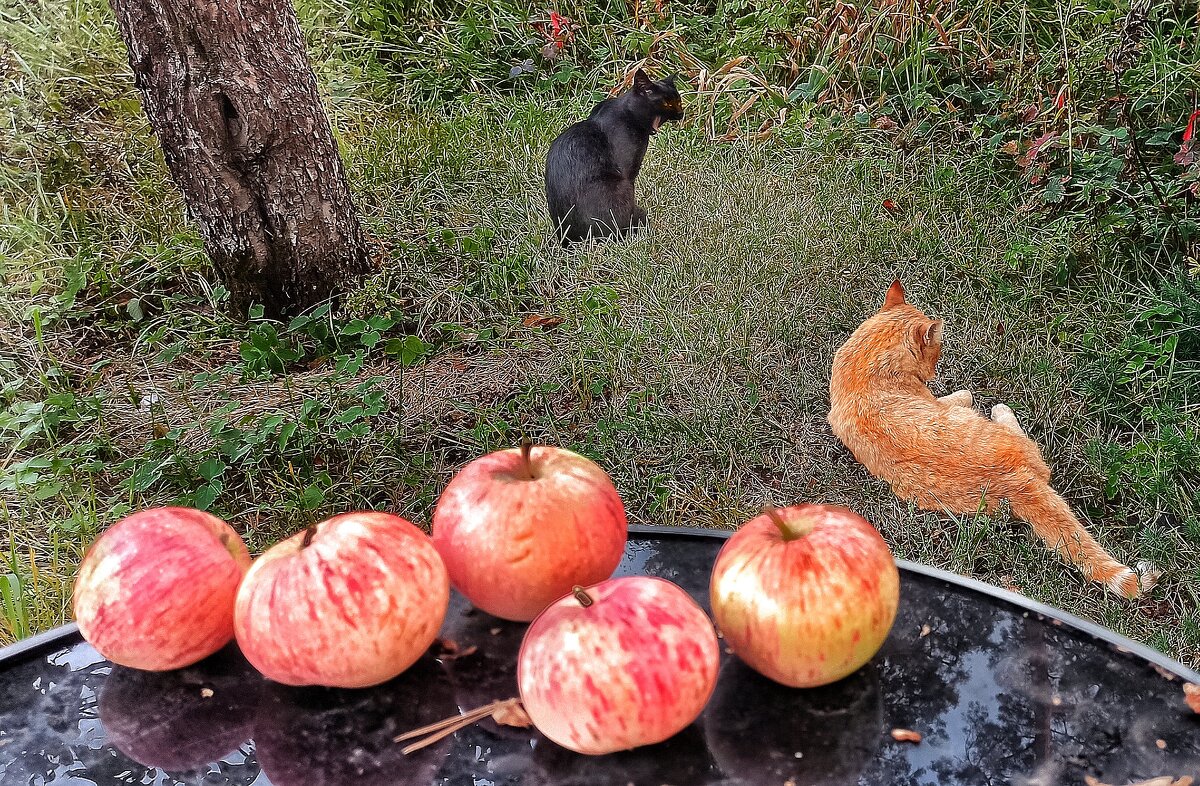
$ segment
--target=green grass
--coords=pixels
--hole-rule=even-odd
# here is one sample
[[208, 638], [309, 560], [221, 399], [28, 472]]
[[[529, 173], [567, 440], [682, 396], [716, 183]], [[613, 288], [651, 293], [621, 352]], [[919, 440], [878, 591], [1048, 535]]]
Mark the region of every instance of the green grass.
[[[13, 441], [0, 487], [0, 641], [68, 619], [70, 582], [83, 549], [100, 530], [130, 509], [169, 502], [204, 505], [233, 522], [257, 552], [316, 517], [355, 507], [389, 508], [425, 525], [441, 487], [464, 461], [527, 436], [584, 452], [610, 470], [634, 523], [734, 527], [769, 503], [821, 500], [850, 505], [878, 525], [897, 555], [982, 578], [1093, 619], [1195, 665], [1200, 664], [1200, 506], [1197, 502], [1196, 358], [1178, 348], [1194, 340], [1186, 277], [1174, 313], [1145, 315], [1164, 302], [1162, 292], [1095, 242], [1101, 230], [1070, 222], [1043, 223], [1008, 175], [979, 149], [934, 143], [899, 149], [884, 134], [861, 130], [845, 138], [793, 123], [765, 142], [713, 142], [695, 120], [656, 136], [638, 187], [654, 231], [632, 242], [563, 252], [552, 239], [541, 193], [542, 158], [553, 135], [586, 109], [586, 100], [532, 95], [477, 95], [456, 104], [405, 104], [404, 90], [342, 33], [336, 5], [304, 9], [309, 39], [364, 219], [386, 261], [383, 271], [355, 288], [339, 312], [290, 325], [233, 323], [138, 107], [106, 6], [93, 0], [48, 1], [0, 11], [1, 67], [19, 81], [0, 132], [3, 434]], [[825, 423], [833, 351], [873, 309], [898, 273], [915, 303], [948, 322], [938, 393], [969, 387], [980, 407], [1006, 401], [1045, 450], [1058, 488], [1119, 559], [1155, 559], [1167, 575], [1149, 600], [1121, 603], [1082, 581], [1007, 517], [954, 519], [902, 505], [836, 442]], [[562, 318], [551, 330], [524, 325], [536, 315]], [[46, 43], [41, 25], [63, 31], [62, 43]]]

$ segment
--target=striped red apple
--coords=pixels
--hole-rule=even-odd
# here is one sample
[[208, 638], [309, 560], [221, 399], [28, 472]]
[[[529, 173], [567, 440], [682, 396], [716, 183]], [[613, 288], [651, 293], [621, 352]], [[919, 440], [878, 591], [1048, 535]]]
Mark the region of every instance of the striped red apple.
[[719, 664], [719, 645], [710, 618], [680, 586], [660, 578], [636, 576], [611, 579], [587, 588], [579, 588], [546, 608], [528, 628], [518, 658], [518, 682], [522, 704], [534, 726], [552, 741], [575, 752], [596, 755], [630, 749], [666, 740], [687, 727], [699, 716], [714, 690]]
[[805, 504], [777, 510], [772, 509], [752, 520], [730, 537], [717, 556], [711, 579], [710, 598], [716, 625], [735, 654], [757, 671], [775, 681], [791, 687], [813, 687], [831, 683], [849, 675], [869, 661], [882, 646], [894, 622], [899, 600], [899, 573], [886, 542], [870, 523], [844, 506]]
[[189, 666], [218, 651], [233, 638], [234, 601], [239, 584], [252, 562], [244, 542], [227, 523], [203, 511], [180, 507], [146, 509], [120, 520], [99, 537], [84, 556], [74, 587], [73, 613], [84, 638], [104, 657], [120, 666], [153, 671], [164, 671]]
[[356, 688], [377, 685], [401, 674], [432, 645], [449, 605], [449, 582], [445, 567], [426, 534], [402, 517], [380, 512], [354, 512], [334, 516], [273, 546], [257, 559], [246, 576], [237, 595], [235, 610], [236, 638], [244, 655], [265, 677], [284, 684]]
[[609, 476], [591, 460], [565, 449], [525, 444], [520, 449], [499, 450], [468, 463], [447, 485], [436, 506], [432, 524], [432, 541], [446, 564], [453, 586], [477, 607], [494, 616], [510, 620], [529, 622], [551, 603], [569, 593], [573, 586], [594, 584], [610, 577], [622, 558], [627, 535], [626, 515], [622, 502]]

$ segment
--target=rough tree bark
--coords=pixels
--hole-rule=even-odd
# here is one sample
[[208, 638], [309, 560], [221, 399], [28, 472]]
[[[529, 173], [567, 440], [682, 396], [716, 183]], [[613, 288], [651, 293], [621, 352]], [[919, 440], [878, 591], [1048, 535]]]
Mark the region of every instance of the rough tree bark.
[[199, 226], [206, 249], [230, 293], [233, 313], [244, 316], [250, 303], [261, 303], [269, 315], [280, 316], [299, 311], [330, 295], [344, 279], [367, 272], [370, 263], [343, 166], [318, 91], [291, 0], [111, 0], [145, 112], [159, 140], [171, 175], [183, 195], [190, 216]]

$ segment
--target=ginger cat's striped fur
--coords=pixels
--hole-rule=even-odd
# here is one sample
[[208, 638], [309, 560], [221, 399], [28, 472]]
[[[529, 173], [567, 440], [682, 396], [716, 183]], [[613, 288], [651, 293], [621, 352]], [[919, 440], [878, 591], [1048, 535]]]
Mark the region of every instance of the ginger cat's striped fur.
[[1086, 578], [1103, 583], [1112, 591], [1130, 599], [1152, 588], [1159, 575], [1148, 563], [1139, 563], [1137, 572], [1116, 561], [1098, 544], [1049, 485], [1051, 474], [1036, 444], [1026, 436], [1008, 405], [996, 404], [989, 420], [973, 409], [971, 392], [963, 390], [936, 399], [925, 384], [934, 377], [940, 355], [943, 324], [905, 302], [904, 289], [897, 279], [888, 291], [882, 309], [859, 327], [835, 355], [830, 386], [831, 408], [828, 420], [835, 435], [872, 474], [888, 482], [897, 495], [925, 509], [967, 514], [996, 508], [1000, 500], [1008, 500], [1014, 514], [1030, 524], [1038, 536], [1064, 559], [1076, 564]]

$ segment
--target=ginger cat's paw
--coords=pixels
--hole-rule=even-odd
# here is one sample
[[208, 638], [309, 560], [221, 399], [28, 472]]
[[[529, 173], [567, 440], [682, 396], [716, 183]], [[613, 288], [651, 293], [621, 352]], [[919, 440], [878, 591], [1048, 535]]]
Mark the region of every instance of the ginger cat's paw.
[[1024, 435], [1025, 433], [1019, 423], [1013, 410], [1008, 405], [1000, 403], [993, 406], [991, 412], [991, 419], [995, 422], [1011, 429], [1020, 434]]
[[1157, 583], [1162, 574], [1153, 564], [1147, 561], [1142, 561], [1136, 564], [1136, 570], [1129, 568], [1123, 568], [1107, 581], [1106, 585], [1112, 592], [1128, 599], [1136, 599], [1150, 592]]
[[1142, 590], [1142, 594], [1147, 594], [1155, 587], [1163, 574], [1162, 570], [1158, 569], [1151, 561], [1144, 560], [1138, 562], [1135, 567], [1139, 577]]
[[939, 398], [940, 401], [953, 406], [960, 406], [966, 408], [973, 408], [973, 395], [969, 390], [963, 389], [946, 395]]

